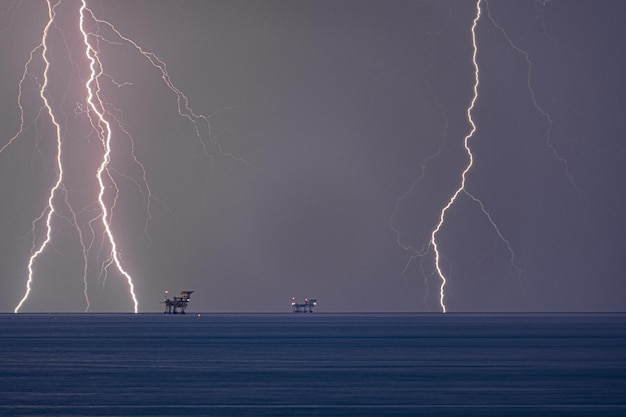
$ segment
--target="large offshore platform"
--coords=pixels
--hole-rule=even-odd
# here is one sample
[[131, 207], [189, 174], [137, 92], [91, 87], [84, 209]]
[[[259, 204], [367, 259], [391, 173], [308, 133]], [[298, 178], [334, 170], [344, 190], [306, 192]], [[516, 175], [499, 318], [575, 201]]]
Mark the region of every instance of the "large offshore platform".
[[294, 296], [293, 298], [292, 296], [292, 309], [294, 313], [313, 313], [313, 309], [316, 305], [316, 299], [311, 299], [305, 298], [305, 299], [304, 303], [297, 303]]
[[173, 297], [173, 299], [168, 298], [168, 291], [165, 291], [165, 298], [163, 302], [165, 305], [165, 309], [164, 314], [185, 314], [185, 310], [190, 300], [190, 295], [195, 291], [181, 291], [181, 297]]

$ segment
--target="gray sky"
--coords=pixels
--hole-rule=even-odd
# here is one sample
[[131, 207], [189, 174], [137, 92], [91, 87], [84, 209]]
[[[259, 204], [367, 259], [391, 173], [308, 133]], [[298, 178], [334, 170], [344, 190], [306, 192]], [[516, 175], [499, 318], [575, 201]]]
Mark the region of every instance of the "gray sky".
[[[163, 291], [195, 290], [189, 311], [290, 311], [291, 296], [318, 298], [318, 311], [442, 311], [431, 235], [469, 160], [462, 143], [471, 130], [467, 112], [474, 93], [472, 26], [476, 13], [476, 1], [286, 1], [87, 1], [97, 18], [110, 22], [123, 35], [164, 60], [172, 83], [187, 97], [194, 114], [206, 116], [210, 130], [199, 117], [197, 126], [178, 114], [176, 94], [165, 84], [160, 70], [103, 23], [93, 41], [103, 68], [99, 91], [112, 127], [112, 148], [104, 200], [114, 207], [111, 225], [124, 269], [132, 276], [140, 312], [162, 311]], [[624, 311], [626, 286], [625, 237], [625, 129], [623, 1], [483, 1], [475, 31], [480, 82], [472, 117], [477, 129], [468, 141], [475, 159], [464, 188], [448, 211], [436, 239], [445, 284], [446, 311]], [[86, 311], [120, 311], [134, 310], [127, 282], [113, 266], [104, 269], [111, 250], [101, 225], [96, 174], [104, 149], [89, 121], [85, 95], [89, 70], [78, 22], [79, 1], [61, 1], [48, 37], [49, 79], [46, 95], [61, 126], [63, 185], [54, 195], [51, 240], [35, 260], [30, 294], [19, 311]], [[26, 291], [29, 258], [46, 237], [44, 221], [33, 223], [45, 210], [57, 177], [55, 131], [38, 93], [43, 82], [42, 49], [37, 49], [23, 85], [24, 130], [0, 155], [0, 311], [12, 312]], [[47, 2], [4, 2], [0, 6], [0, 148], [19, 132], [18, 86], [30, 51], [40, 42], [48, 17]], [[86, 27], [95, 33], [97, 24], [88, 17]]]

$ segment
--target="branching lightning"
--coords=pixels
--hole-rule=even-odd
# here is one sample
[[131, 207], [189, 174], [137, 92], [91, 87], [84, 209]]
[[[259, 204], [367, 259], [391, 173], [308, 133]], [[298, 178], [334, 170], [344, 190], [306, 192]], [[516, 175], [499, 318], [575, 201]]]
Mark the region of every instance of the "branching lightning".
[[[446, 220], [447, 213], [464, 194], [479, 206], [480, 210], [490, 223], [500, 240], [504, 242], [510, 254], [511, 269], [515, 270], [521, 285], [521, 271], [515, 262], [515, 256], [510, 244], [504, 236], [481, 200], [469, 192], [466, 185], [468, 175], [474, 165], [474, 157], [470, 144], [478, 129], [473, 117], [475, 106], [479, 98], [480, 76], [480, 70], [477, 58], [478, 52], [478, 44], [476, 34], [476, 29], [482, 14], [481, 7], [484, 0], [476, 0], [476, 13], [471, 26], [472, 61], [474, 78], [473, 93], [470, 103], [466, 110], [466, 120], [470, 126], [470, 130], [463, 139], [463, 146], [468, 159], [467, 164], [461, 173], [459, 185], [439, 213], [438, 221], [430, 234], [429, 242], [423, 245], [420, 250], [402, 242], [399, 231], [393, 224], [394, 217], [400, 204], [412, 193], [415, 186], [422, 178], [427, 164], [439, 155], [441, 148], [436, 153], [421, 161], [421, 175], [411, 186], [404, 195], [398, 199], [390, 221], [390, 227], [395, 231], [397, 244], [411, 254], [402, 274], [404, 274], [415, 259], [420, 259], [420, 268], [427, 285], [429, 277], [436, 274], [440, 279], [439, 294], [439, 303], [442, 312], [446, 312], [445, 292], [448, 279], [442, 268], [443, 256], [438, 239]], [[432, 253], [434, 257], [434, 270], [432, 274], [427, 274], [423, 265], [424, 258]], [[544, 116], [550, 117], [537, 106]], [[446, 121], [444, 136], [448, 126]]]
[[[550, 150], [555, 158], [563, 165], [565, 174], [573, 186], [577, 188], [572, 175], [570, 171], [568, 162], [565, 158], [561, 156], [552, 142], [552, 132], [555, 126], [555, 123], [550, 115], [538, 102], [532, 85], [533, 65], [528, 52], [521, 48], [515, 43], [512, 40], [502, 26], [498, 24], [492, 15], [487, 1], [485, 1], [485, 7], [488, 18], [492, 24], [502, 35], [511, 48], [523, 56], [527, 66], [527, 74], [526, 83], [529, 94], [534, 107], [540, 115], [544, 118], [548, 125], [546, 132], [546, 145]], [[542, 19], [542, 27], [546, 33], [545, 24]], [[549, 37], [553, 42], [555, 41]]]
[[87, 96], [86, 100], [90, 108], [96, 116], [96, 125], [90, 117], [92, 127], [98, 131], [98, 135], [102, 141], [105, 150], [101, 164], [97, 170], [97, 176], [99, 187], [98, 201], [100, 205], [102, 222], [106, 235], [111, 246], [111, 258], [117, 268], [127, 281], [134, 306], [134, 312], [138, 313], [138, 302], [134, 290], [133, 280], [129, 273], [122, 266], [118, 249], [110, 224], [110, 214], [104, 199], [105, 192], [106, 188], [103, 176], [106, 171], [110, 161], [111, 147], [111, 127], [109, 122], [104, 115], [104, 106], [99, 96], [99, 86], [97, 82], [98, 77], [102, 74], [102, 65], [98, 57], [96, 52], [89, 41], [88, 33], [85, 28], [85, 14], [87, 9], [85, 0], [83, 0], [80, 10], [80, 31], [83, 35], [86, 51], [86, 57], [89, 61], [90, 75], [86, 84]]
[[[105, 71], [108, 61], [99, 53], [99, 41], [114, 46], [126, 44], [132, 47], [141, 59], [145, 59], [159, 73], [164, 84], [173, 94], [177, 104], [178, 115], [191, 124], [201, 148], [212, 170], [214, 156], [209, 148], [216, 149], [219, 154], [246, 163], [242, 159], [225, 152], [212, 135], [208, 116], [200, 114], [191, 108], [187, 97], [172, 81], [165, 62], [155, 54], [146, 50], [130, 38], [125, 36], [112, 24], [96, 16], [85, 0], [70, 2], [66, 0], [46, 0], [48, 13], [39, 44], [30, 51], [18, 85], [17, 104], [20, 116], [17, 132], [0, 147], [0, 155], [7, 152], [17, 140], [24, 136], [29, 126], [23, 93], [27, 80], [34, 80], [38, 90], [41, 108], [33, 120], [47, 118], [54, 128], [55, 152], [55, 179], [49, 190], [45, 206], [32, 222], [32, 247], [28, 262], [25, 293], [13, 311], [19, 312], [29, 298], [37, 278], [38, 262], [41, 256], [53, 244], [57, 223], [64, 222], [74, 228], [82, 253], [82, 283], [85, 302], [85, 311], [89, 311], [91, 304], [89, 295], [90, 277], [95, 272], [104, 285], [109, 270], [113, 267], [126, 283], [133, 310], [137, 314], [139, 307], [135, 281], [125, 265], [123, 255], [113, 223], [113, 216], [121, 193], [115, 178], [125, 178], [133, 182], [143, 197], [146, 208], [145, 232], [148, 236], [148, 224], [151, 218], [150, 205], [154, 197], [148, 182], [147, 170], [135, 153], [135, 146], [130, 131], [124, 127], [120, 111], [112, 104], [107, 102], [103, 87], [107, 83], [118, 88], [130, 86], [131, 82], [118, 82]], [[56, 81], [49, 75], [54, 72], [56, 78], [63, 68], [55, 68], [58, 50], [52, 46], [51, 33], [55, 33], [62, 41], [76, 73], [66, 74], [66, 78], [78, 75], [79, 80], [71, 80], [82, 87], [81, 98], [74, 107], [75, 118], [86, 120], [92, 131], [84, 137], [87, 142], [90, 136], [97, 137], [100, 148], [99, 162], [91, 168], [94, 201], [78, 206], [68, 195], [73, 192], [83, 192], [69, 189], [65, 183], [70, 173], [64, 168], [68, 157], [64, 152], [70, 129], [61, 120], [67, 120], [66, 112], [61, 109], [51, 85]], [[121, 139], [130, 142], [130, 157], [141, 173], [139, 179], [134, 179], [112, 167], [113, 149]], [[41, 71], [35, 68], [39, 59], [43, 62]], [[62, 4], [64, 20], [58, 16]], [[39, 136], [46, 136], [36, 128]]]
[[[470, 127], [469, 131], [462, 141], [468, 160], [467, 164], [460, 174], [460, 183], [439, 213], [438, 220], [431, 232], [429, 241], [418, 249], [402, 241], [399, 230], [393, 224], [399, 206], [413, 191], [417, 183], [421, 181], [427, 164], [437, 157], [441, 149], [434, 154], [421, 161], [421, 175], [397, 201], [389, 225], [395, 233], [398, 246], [411, 254], [404, 269], [403, 274], [407, 271], [412, 262], [416, 259], [420, 259], [420, 269], [427, 285], [430, 277], [437, 275], [440, 280], [439, 293], [439, 301], [441, 310], [445, 313], [447, 309], [445, 299], [446, 287], [448, 280], [442, 264], [444, 259], [439, 239], [446, 221], [447, 213], [463, 196], [467, 197], [477, 204], [483, 214], [489, 222], [500, 240], [504, 243], [510, 255], [509, 261], [511, 267], [518, 279], [520, 287], [523, 291], [522, 270], [516, 265], [514, 252], [510, 243], [505, 237], [482, 201], [466, 189], [468, 176], [474, 165], [474, 157], [470, 144], [478, 130], [473, 114], [479, 97], [480, 77], [480, 69], [477, 56], [479, 44], [476, 34], [476, 29], [480, 22], [486, 20], [502, 37], [511, 49], [522, 56], [526, 64], [526, 87], [533, 106], [536, 111], [546, 123], [545, 144], [555, 158], [564, 168], [564, 173], [574, 188], [578, 188], [568, 166], [568, 162], [557, 150], [552, 141], [552, 134], [556, 125], [552, 117], [541, 105], [537, 99], [533, 86], [533, 64], [529, 53], [514, 42], [502, 26], [496, 20], [491, 13], [487, 0], [476, 0], [476, 12], [471, 27], [472, 60], [474, 80], [472, 97], [466, 111], [466, 120]], [[542, 11], [537, 4], [540, 24], [544, 34], [551, 42], [557, 43], [547, 32]], [[428, 256], [434, 256], [433, 272], [427, 273], [422, 262]]]
[[55, 212], [54, 198], [63, 181], [63, 171], [61, 154], [62, 150], [61, 142], [61, 128], [57, 120], [46, 95], [48, 87], [48, 74], [50, 66], [50, 62], [48, 59], [48, 48], [47, 44], [48, 34], [55, 17], [55, 10], [59, 3], [52, 5], [48, 1], [48, 13], [49, 19], [43, 31], [42, 43], [32, 50], [28, 61], [25, 67], [25, 72], [20, 82], [18, 101], [21, 112], [21, 122], [18, 134], [11, 139], [6, 146], [0, 150], [4, 150], [23, 130], [23, 109], [21, 105], [21, 89], [22, 83], [25, 78], [28, 65], [31, 61], [33, 56], [33, 51], [41, 49], [41, 55], [45, 65], [43, 73], [43, 83], [40, 90], [40, 96], [46, 110], [55, 128], [57, 148], [56, 163], [58, 174], [56, 181], [50, 190], [47, 206], [38, 218], [33, 221], [33, 231], [36, 223], [45, 217], [46, 229], [45, 238], [38, 248], [34, 251], [29, 260], [28, 265], [28, 277], [26, 285], [26, 291], [24, 296], [15, 308], [15, 313], [17, 313], [30, 294], [36, 259], [44, 250], [50, 241], [52, 232], [51, 223], [52, 217]]

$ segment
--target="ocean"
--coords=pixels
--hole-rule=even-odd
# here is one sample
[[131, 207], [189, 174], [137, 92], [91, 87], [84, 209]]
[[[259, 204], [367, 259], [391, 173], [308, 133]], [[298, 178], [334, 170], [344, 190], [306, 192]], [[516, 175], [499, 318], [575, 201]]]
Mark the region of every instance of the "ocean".
[[0, 415], [17, 416], [481, 416], [626, 416], [626, 314], [241, 314], [189, 313], [185, 315], [142, 314], [89, 314], [0, 314]]

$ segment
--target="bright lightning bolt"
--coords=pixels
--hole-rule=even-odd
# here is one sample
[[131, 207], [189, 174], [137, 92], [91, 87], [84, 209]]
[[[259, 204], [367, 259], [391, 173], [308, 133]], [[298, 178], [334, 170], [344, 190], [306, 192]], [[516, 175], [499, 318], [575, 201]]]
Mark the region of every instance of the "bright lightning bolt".
[[[144, 233], [148, 237], [148, 224], [151, 219], [151, 202], [156, 199], [148, 182], [147, 170], [136, 154], [134, 141], [130, 131], [124, 127], [121, 110], [106, 100], [105, 86], [124, 88], [132, 86], [133, 82], [118, 82], [104, 70], [109, 61], [101, 54], [99, 46], [128, 46], [160, 75], [164, 85], [173, 95], [178, 115], [190, 125], [212, 172], [214, 155], [211, 148], [216, 150], [218, 154], [248, 164], [244, 160], [225, 152], [212, 135], [208, 116], [200, 114], [192, 109], [186, 96], [174, 83], [163, 60], [120, 32], [114, 25], [97, 17], [88, 6], [88, 0], [69, 2], [65, 0], [46, 0], [47, 16], [40, 41], [30, 52], [17, 87], [17, 105], [19, 112], [19, 124], [16, 133], [0, 146], [0, 155], [5, 153], [34, 126], [38, 140], [35, 148], [39, 155], [45, 153], [38, 145], [40, 138], [47, 139], [44, 129], [39, 126], [45, 117], [54, 128], [55, 154], [55, 178], [48, 191], [46, 203], [31, 224], [32, 243], [28, 263], [25, 293], [13, 311], [19, 312], [31, 294], [43, 253], [53, 247], [59, 224], [69, 225], [74, 231], [81, 250], [83, 293], [87, 312], [91, 307], [89, 277], [96, 273], [103, 286], [110, 271], [114, 268], [126, 284], [134, 313], [140, 310], [135, 281], [126, 267], [113, 219], [121, 193], [118, 183], [120, 177], [131, 182], [142, 196], [146, 211]], [[95, 143], [99, 146], [97, 163], [89, 167], [88, 180], [92, 189], [74, 189], [68, 183], [76, 176], [66, 166], [73, 161], [66, 150], [68, 139], [83, 140], [82, 145], [94, 149], [90, 142], [91, 136], [98, 139]], [[136, 178], [118, 169], [113, 163], [114, 155], [113, 150], [125, 139], [128, 144], [128, 159], [135, 164], [139, 173]], [[31, 123], [28, 119], [29, 108], [24, 105], [28, 82], [34, 82], [41, 106]], [[68, 112], [60, 106], [73, 88], [79, 88], [74, 109], [74, 125], [69, 124]], [[85, 136], [75, 137], [73, 127], [86, 124], [90, 129]], [[65, 47], [66, 58], [59, 56], [58, 42]], [[77, 193], [83, 200], [79, 207], [72, 197]], [[64, 86], [58, 81], [67, 82], [66, 89], [59, 97], [58, 90]], [[58, 65], [69, 60], [71, 71]], [[36, 65], [41, 59], [42, 67], [38, 71]]]
[[[44, 240], [31, 256], [28, 263], [28, 277], [26, 285], [26, 292], [14, 310], [17, 313], [30, 294], [36, 259], [45, 249], [51, 239], [51, 223], [52, 217], [55, 212], [54, 198], [61, 185], [63, 180], [61, 136], [61, 128], [56, 119], [48, 99], [46, 95], [49, 81], [48, 76], [50, 65], [47, 54], [48, 50], [47, 42], [49, 30], [55, 18], [55, 10], [59, 3], [57, 3], [53, 6], [48, 1], [48, 21], [43, 31], [42, 43], [34, 50], [41, 49], [41, 56], [45, 63], [45, 67], [43, 73], [43, 83], [40, 90], [40, 97], [55, 128], [57, 146], [56, 167], [58, 171], [57, 179], [54, 185], [50, 190], [47, 207], [45, 208], [40, 217], [35, 220], [34, 224], [45, 217], [46, 229], [46, 235]], [[23, 110], [21, 106], [21, 86], [25, 75], [20, 82], [20, 95], [17, 100], [20, 105], [22, 118], [18, 135], [23, 130]], [[8, 144], [10, 144], [17, 136], [16, 134]], [[33, 49], [30, 56], [29, 63], [33, 55]], [[28, 65], [26, 63], [25, 73]], [[4, 146], [1, 150], [5, 150]]]
[[[521, 289], [523, 290], [521, 279], [522, 272], [515, 262], [515, 256], [510, 243], [505, 237], [482, 201], [467, 190], [467, 178], [474, 165], [474, 157], [470, 144], [475, 137], [478, 129], [474, 119], [474, 111], [479, 98], [480, 76], [480, 70], [478, 62], [478, 45], [476, 30], [480, 22], [486, 19], [489, 24], [499, 33], [511, 49], [524, 58], [526, 65], [526, 73], [525, 82], [528, 93], [533, 106], [536, 111], [546, 123], [545, 144], [555, 158], [564, 168], [564, 173], [574, 187], [578, 188], [574, 182], [573, 176], [570, 172], [567, 160], [561, 156], [551, 140], [553, 131], [557, 126], [550, 114], [541, 105], [538, 100], [533, 87], [533, 63], [528, 52], [515, 43], [505, 30], [497, 21], [492, 14], [487, 0], [477, 0], [475, 7], [476, 12], [471, 27], [472, 60], [474, 80], [473, 87], [473, 94], [469, 105], [466, 110], [466, 120], [470, 127], [469, 131], [462, 141], [468, 161], [460, 176], [460, 183], [440, 211], [436, 224], [430, 233], [430, 239], [419, 249], [402, 241], [398, 228], [393, 225], [394, 219], [400, 205], [414, 190], [417, 184], [421, 181], [428, 163], [438, 156], [441, 149], [434, 154], [421, 161], [421, 175], [397, 201], [389, 225], [396, 235], [396, 242], [401, 248], [410, 253], [410, 257], [404, 269], [403, 275], [415, 259], [420, 259], [420, 268], [427, 284], [430, 277], [437, 275], [441, 281], [439, 288], [439, 304], [444, 314], [447, 310], [445, 298], [448, 279], [442, 265], [444, 258], [439, 239], [445, 224], [448, 211], [464, 196], [470, 198], [472, 202], [476, 203], [494, 230], [500, 240], [505, 244], [510, 256], [511, 269], [515, 271]], [[426, 271], [423, 264], [426, 256], [434, 256], [434, 266], [432, 272]], [[554, 43], [557, 43], [547, 32], [543, 18], [542, 11], [538, 9], [541, 27], [545, 35]]]
[[[97, 116], [97, 124], [98, 134], [102, 141], [105, 150], [101, 164], [98, 168], [97, 173], [97, 177], [100, 190], [98, 195], [98, 199], [102, 214], [102, 222], [106, 235], [111, 246], [111, 253], [112, 259], [119, 271], [127, 281], [134, 306], [134, 312], [138, 313], [138, 302], [134, 290], [133, 280], [129, 273], [122, 266], [118, 249], [110, 224], [110, 214], [104, 199], [106, 188], [103, 177], [103, 174], [107, 171], [110, 160], [111, 148], [111, 127], [109, 122], [104, 115], [104, 106], [98, 95], [99, 88], [97, 81], [98, 77], [102, 74], [102, 66], [97, 56], [96, 52], [90, 43], [88, 33], [85, 29], [85, 15], [87, 7], [85, 1], [83, 0], [80, 10], [80, 30], [82, 34], [86, 48], [86, 56], [90, 63], [90, 76], [86, 84], [88, 95], [86, 100], [90, 107]], [[92, 122], [92, 127], [96, 127]], [[100, 71], [97, 73], [97, 67]]]
[[[480, 71], [477, 58], [478, 52], [478, 44], [476, 36], [476, 29], [481, 19], [482, 0], [477, 0], [476, 5], [476, 13], [471, 26], [472, 60], [474, 80], [472, 97], [469, 105], [466, 110], [466, 120], [470, 126], [470, 130], [463, 139], [463, 145], [468, 161], [460, 176], [460, 183], [439, 213], [437, 223], [430, 233], [430, 239], [420, 250], [402, 242], [400, 238], [400, 232], [392, 223], [402, 201], [406, 199], [412, 192], [417, 183], [421, 181], [427, 165], [430, 161], [438, 156], [441, 149], [421, 162], [421, 170], [422, 174], [411, 186], [405, 194], [398, 199], [389, 224], [396, 235], [396, 240], [399, 246], [411, 253], [407, 264], [404, 269], [403, 273], [407, 271], [410, 265], [415, 259], [419, 258], [421, 270], [428, 284], [428, 277], [435, 274], [440, 278], [439, 295], [439, 302], [442, 312], [446, 313], [445, 291], [448, 280], [442, 266], [443, 256], [438, 238], [445, 223], [447, 213], [464, 194], [479, 206], [480, 210], [487, 219], [500, 240], [504, 242], [510, 254], [510, 263], [519, 279], [521, 278], [521, 270], [515, 263], [515, 256], [510, 244], [504, 236], [481, 200], [469, 192], [466, 187], [467, 177], [474, 165], [474, 157], [470, 144], [477, 131], [477, 126], [472, 115], [479, 97], [480, 77]], [[427, 274], [423, 265], [424, 258], [432, 253], [434, 257], [434, 270], [432, 274]], [[444, 131], [444, 136], [447, 129], [447, 119]]]
[[441, 256], [437, 240], [437, 236], [441, 229], [445, 221], [445, 216], [450, 207], [455, 203], [459, 194], [465, 190], [466, 182], [466, 178], [473, 165], [473, 155], [469, 143], [470, 139], [474, 136], [477, 128], [472, 116], [473, 109], [478, 99], [478, 90], [480, 82], [479, 75], [479, 67], [477, 61], [477, 55], [478, 49], [476, 39], [476, 27], [481, 15], [481, 0], [478, 0], [476, 6], [476, 14], [471, 28], [473, 52], [472, 57], [472, 61], [474, 68], [474, 77], [473, 96], [467, 111], [467, 119], [471, 127], [470, 131], [465, 137], [463, 143], [469, 160], [467, 165], [461, 174], [461, 182], [459, 186], [443, 209], [441, 210], [438, 223], [431, 233], [430, 243], [434, 251], [435, 259], [435, 267], [437, 272], [441, 279], [439, 302], [444, 313], [447, 311], [445, 301], [445, 288], [447, 281], [446, 277], [441, 268]]

